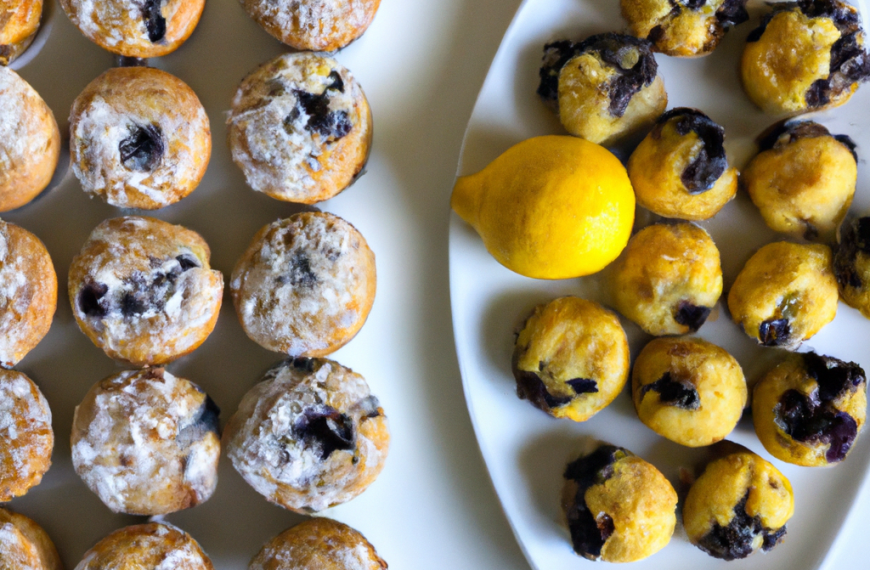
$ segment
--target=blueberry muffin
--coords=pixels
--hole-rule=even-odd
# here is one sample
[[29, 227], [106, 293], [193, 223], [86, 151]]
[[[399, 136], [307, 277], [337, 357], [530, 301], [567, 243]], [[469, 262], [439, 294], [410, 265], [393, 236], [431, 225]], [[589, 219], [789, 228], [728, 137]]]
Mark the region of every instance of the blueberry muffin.
[[711, 218], [735, 196], [738, 182], [737, 169], [729, 168], [724, 145], [724, 129], [698, 110], [677, 107], [661, 116], [653, 129], [633, 152], [628, 163], [628, 173], [637, 196], [637, 203], [659, 216], [697, 221]]
[[870, 318], [870, 217], [847, 219], [841, 226], [839, 232], [839, 244], [834, 257], [834, 273], [837, 280], [841, 299], [850, 306], [859, 310], [865, 317]]
[[279, 200], [311, 204], [333, 197], [350, 185], [362, 172], [368, 157], [372, 140], [372, 116], [363, 91], [350, 72], [333, 59], [318, 54], [296, 53], [282, 55], [263, 65], [245, 78], [236, 92], [228, 120], [228, 140], [233, 160], [242, 170], [249, 186]]
[[87, 552], [74, 570], [214, 570], [212, 563], [196, 541], [188, 534], [173, 525], [163, 522], [154, 522], [145, 524], [125, 527], [114, 532], [102, 539]]
[[729, 27], [738, 25], [748, 20], [748, 14], [745, 7], [747, 0], [621, 0], [622, 15], [629, 22], [629, 32], [638, 37], [647, 39], [652, 43], [655, 50], [675, 57], [693, 57], [707, 55], [715, 49]]
[[517, 384], [517, 394], [522, 399], [526, 399], [536, 407], [557, 418], [569, 418], [575, 421], [585, 421], [610, 404], [622, 390], [627, 380], [629, 367], [629, 349], [625, 333], [616, 316], [596, 303], [575, 297], [563, 297], [536, 307], [517, 335], [512, 361], [512, 368]]
[[60, 0], [61, 5], [69, 18], [84, 36], [106, 50], [124, 56], [140, 58], [159, 57], [173, 52], [183, 44], [195, 29], [204, 7], [205, 0]]
[[622, 254], [610, 268], [611, 295], [614, 307], [627, 318], [638, 324], [646, 332], [653, 335], [684, 334], [697, 331], [704, 323], [721, 295], [723, 285], [719, 251], [707, 232], [703, 229], [690, 223], [656, 224], [645, 228], [633, 236]]
[[791, 355], [764, 376], [754, 387], [752, 405], [753, 417], [756, 433], [768, 452], [780, 460], [803, 466], [824, 466], [841, 462], [851, 449], [865, 422], [867, 402], [866, 393], [866, 377], [863, 369], [857, 364], [810, 352]]
[[54, 436], [51, 423], [52, 415], [48, 403], [38, 388], [25, 374], [16, 371], [0, 370], [0, 502], [6, 502], [16, 497], [24, 495], [32, 487], [39, 484], [50, 466], [54, 440]]
[[846, 135], [832, 135], [824, 126], [810, 121], [792, 121], [776, 126], [760, 140], [760, 151], [742, 173], [743, 184], [769, 227], [776, 231], [812, 239], [830, 239], [849, 209], [856, 188], [857, 174], [856, 144]]
[[727, 560], [742, 559], [759, 550], [767, 552], [783, 541], [787, 531], [786, 524], [794, 512], [794, 501], [791, 483], [772, 464], [747, 450], [729, 454], [710, 463], [689, 490], [683, 508], [683, 523], [690, 541], [704, 552], [716, 558]]
[[780, 2], [771, 4], [771, 11], [763, 18], [759, 27], [749, 34], [742, 58], [741, 69], [743, 87], [750, 99], [766, 112], [791, 115], [839, 106], [847, 102], [858, 87], [858, 83], [870, 77], [870, 57], [864, 49], [864, 34], [858, 9], [842, 0], [800, 0], [796, 2]]
[[657, 338], [646, 345], [637, 358], [632, 373], [632, 397], [640, 420], [658, 434], [674, 442], [690, 447], [707, 446], [722, 440], [737, 426], [747, 401], [747, 385], [740, 365], [727, 351], [700, 338]]
[[562, 124], [569, 133], [598, 144], [611, 145], [651, 125], [664, 111], [667, 105], [667, 96], [662, 78], [657, 73], [658, 67], [648, 41], [625, 35], [608, 33], [592, 36], [580, 43], [564, 40], [545, 45], [543, 63], [539, 73], [540, 83], [537, 91], [542, 100], [557, 111]]
[[345, 47], [363, 34], [371, 23], [379, 7], [380, 0], [239, 0], [249, 16], [253, 19], [271, 35], [282, 42], [298, 50], [317, 51], [332, 51]]
[[270, 501], [299, 513], [312, 513], [349, 501], [364, 491], [376, 478], [382, 469], [388, 452], [390, 437], [385, 413], [363, 377], [333, 361], [322, 359], [297, 358], [285, 361], [272, 368], [261, 381], [244, 396], [237, 411], [225, 427], [224, 444], [233, 466], [251, 486]]
[[191, 352], [205, 340], [214, 328], [222, 301], [223, 275], [209, 267], [210, 250], [200, 235], [188, 229], [151, 218], [129, 216], [104, 221], [92, 233], [80, 252], [73, 260], [70, 269], [68, 290], [74, 316], [81, 330], [111, 357], [139, 366], [164, 364]]
[[383, 570], [388, 567], [387, 563], [378, 556], [374, 548], [361, 533], [342, 523], [326, 518], [311, 518], [278, 535], [269, 541], [254, 558], [247, 570]]
[[236, 265], [231, 278], [231, 290], [237, 314], [247, 335], [263, 347], [292, 356], [324, 356], [333, 352], [351, 340], [362, 327], [373, 305], [376, 287], [375, 259], [364, 238], [351, 224], [336, 216], [323, 212], [304, 212], [265, 226], [255, 236], [251, 244]]
[[622, 448], [609, 445], [600, 445], [597, 449], [569, 463], [564, 473], [565, 483], [562, 493], [562, 505], [570, 532], [572, 545], [577, 554], [591, 560], [603, 560], [609, 562], [633, 562], [652, 555], [668, 544], [675, 528], [677, 495], [669, 481], [652, 465]]
[[36, 91], [16, 73], [10, 69], [0, 66], [0, 164], [0, 212], [12, 210], [29, 203], [49, 184], [58, 162], [60, 147], [60, 135], [53, 113]]
[[0, 19], [0, 65], [4, 66], [8, 65], [25, 51], [34, 39], [40, 25], [43, 8], [43, 0], [4, 0], [2, 6], [3, 15]]
[[63, 566], [54, 544], [42, 528], [32, 520], [25, 516], [0, 508], [0, 568], [7, 570], [62, 570]]
[[145, 67], [119, 67], [108, 70], [89, 84], [73, 103], [70, 119], [70, 148], [72, 168], [86, 193], [99, 196], [112, 205], [124, 208], [156, 209], [175, 203], [189, 194], [197, 187], [208, 166], [211, 149], [211, 137], [208, 117], [196, 94], [181, 80], [161, 70]]
[[824, 245], [775, 242], [762, 247], [747, 262], [737, 277], [728, 295], [728, 305], [732, 318], [748, 336], [755, 339], [760, 345], [794, 350], [835, 318], [838, 301], [837, 282], [833, 274], [831, 249]]

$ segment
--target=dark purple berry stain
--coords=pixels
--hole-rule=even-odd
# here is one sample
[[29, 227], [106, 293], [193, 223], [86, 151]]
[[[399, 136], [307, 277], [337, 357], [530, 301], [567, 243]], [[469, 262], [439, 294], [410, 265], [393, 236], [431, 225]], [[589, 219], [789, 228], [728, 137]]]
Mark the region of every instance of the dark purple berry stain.
[[645, 385], [640, 389], [641, 400], [650, 391], [658, 392], [660, 401], [663, 404], [677, 407], [688, 410], [697, 410], [700, 406], [700, 397], [695, 387], [690, 382], [678, 380], [673, 378], [670, 372], [666, 372], [661, 378], [651, 383]]
[[870, 255], [870, 217], [866, 217], [855, 220], [846, 220], [841, 227], [840, 243], [835, 253], [833, 267], [836, 278], [841, 288], [861, 289], [865, 285], [857, 266], [858, 254]]
[[599, 391], [595, 380], [582, 378], [576, 378], [567, 381], [566, 383], [571, 387], [576, 394], [592, 393], [596, 393]]
[[528, 371], [520, 370], [514, 367], [514, 375], [517, 382], [517, 394], [519, 398], [529, 400], [533, 405], [542, 410], [547, 411], [567, 404], [573, 399], [570, 397], [563, 397], [555, 396], [550, 393], [541, 379], [536, 373]]
[[336, 77], [323, 93], [318, 95], [297, 89], [293, 91], [297, 98], [297, 105], [284, 121], [287, 128], [295, 122], [304, 110], [308, 118], [306, 127], [309, 131], [320, 134], [320, 136], [332, 141], [338, 140], [349, 134], [352, 128], [348, 113], [344, 111], [330, 111], [329, 106], [329, 91], [334, 90], [343, 91], [344, 85], [340, 77]]
[[381, 416], [379, 400], [374, 395], [370, 395], [360, 401], [357, 405], [361, 410], [363, 418], [375, 418]]
[[728, 165], [724, 145], [724, 129], [703, 113], [695, 109], [687, 108], [676, 108], [663, 114], [658, 120], [656, 128], [660, 130], [667, 122], [673, 120], [675, 129], [680, 136], [686, 136], [693, 131], [703, 144], [697, 155], [686, 167], [681, 175], [681, 180], [688, 193], [694, 195], [705, 192], [713, 188], [715, 184], [725, 171]]
[[722, 26], [735, 26], [748, 21], [749, 15], [746, 9], [747, 0], [725, 0], [716, 13], [716, 17]]
[[325, 461], [332, 453], [338, 450], [353, 450], [355, 446], [355, 437], [352, 420], [346, 415], [329, 406], [323, 405], [304, 410], [293, 427], [293, 432], [295, 436], [303, 441], [306, 445], [320, 450], [320, 459]]
[[580, 44], [567, 40], [561, 40], [545, 44], [543, 62], [539, 72], [540, 83], [536, 92], [544, 102], [556, 109], [558, 104], [558, 79], [562, 68], [574, 57], [580, 54]]
[[151, 172], [159, 163], [165, 151], [165, 145], [162, 128], [155, 124], [143, 125], [135, 125], [131, 127], [129, 136], [120, 142], [119, 147], [121, 162], [126, 169], [144, 172]]
[[185, 272], [191, 269], [201, 267], [199, 260], [191, 254], [183, 254], [176, 257], [176, 260], [179, 264], [182, 272]]
[[106, 316], [107, 310], [102, 300], [109, 290], [106, 284], [91, 281], [85, 284], [78, 294], [78, 307], [86, 316], [100, 318]]
[[784, 317], [779, 319], [770, 319], [763, 321], [759, 327], [759, 340], [762, 345], [771, 347], [784, 345], [789, 342], [791, 331], [789, 320]]
[[677, 323], [688, 327], [690, 332], [696, 332], [705, 322], [712, 310], [711, 307], [697, 306], [686, 300], [680, 302], [674, 315], [674, 318]]
[[153, 43], [157, 43], [165, 37], [166, 31], [166, 20], [162, 14], [162, 0], [144, 0], [141, 11], [149, 40]]
[[779, 122], [765, 132], [758, 140], [759, 150], [764, 151], [774, 149], [780, 149], [801, 139], [831, 136], [830, 132], [827, 128], [820, 124], [812, 121], [800, 120], [790, 120]]
[[210, 397], [206, 395], [205, 400], [189, 423], [181, 426], [176, 437], [176, 442], [178, 446], [184, 448], [203, 439], [207, 433], [213, 433], [219, 436], [220, 432], [219, 419], [220, 413], [220, 409]]
[[335, 90], [344, 93], [345, 88], [344, 83], [340, 75], [337, 71], [333, 70], [328, 77], [331, 83], [327, 86], [326, 90]]
[[312, 358], [298, 357], [288, 361], [289, 365], [298, 370], [305, 372], [310, 373], [314, 372], [315, 368], [316, 360]]
[[289, 283], [293, 287], [305, 289], [310, 289], [314, 287], [318, 280], [316, 275], [311, 268], [310, 259], [304, 250], [297, 249], [291, 258], [289, 272], [285, 275], [278, 276], [278, 282], [281, 284]]
[[753, 543], [757, 536], [761, 535], [763, 542], [763, 550], [768, 551], [781, 541], [786, 533], [786, 526], [775, 529], [768, 529], [763, 527], [759, 516], [750, 517], [745, 510], [749, 495], [749, 490], [734, 507], [734, 515], [726, 527], [714, 522], [710, 532], [700, 539], [698, 544], [699, 548], [714, 557], [728, 561], [745, 558], [753, 552]]

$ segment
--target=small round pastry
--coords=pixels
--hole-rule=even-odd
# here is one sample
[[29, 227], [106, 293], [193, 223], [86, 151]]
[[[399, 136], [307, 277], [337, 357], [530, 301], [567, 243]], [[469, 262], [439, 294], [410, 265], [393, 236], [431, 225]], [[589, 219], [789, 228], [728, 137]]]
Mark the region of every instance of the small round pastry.
[[188, 380], [175, 377], [160, 367], [136, 371], [124, 371], [95, 384], [75, 410], [71, 439], [73, 467], [85, 483], [112, 511], [140, 515], [163, 515], [194, 506], [207, 500], [215, 490], [220, 449], [219, 408], [203, 390]]
[[282, 54], [261, 66], [243, 80], [233, 99], [231, 112], [228, 118], [228, 142], [234, 162], [241, 168], [250, 187], [279, 200], [311, 204], [331, 198], [349, 186], [363, 171], [372, 143], [372, 117], [368, 103], [360, 86], [350, 72], [333, 59], [312, 53]]
[[810, 121], [792, 121], [777, 126], [759, 141], [760, 151], [742, 173], [743, 183], [768, 226], [773, 230], [808, 239], [830, 239], [851, 205], [857, 182], [857, 158], [855, 143], [846, 135], [831, 135], [825, 127]]
[[612, 266], [610, 279], [614, 307], [627, 318], [638, 324], [646, 332], [653, 335], [684, 334], [697, 331], [704, 323], [721, 295], [723, 283], [719, 251], [707, 232], [692, 223], [673, 224], [656, 224], [646, 227], [632, 237], [623, 253]]
[[333, 352], [351, 340], [362, 327], [373, 305], [376, 288], [375, 259], [364, 238], [352, 225], [337, 216], [323, 212], [303, 212], [265, 226], [256, 235], [234, 269], [231, 280], [231, 290], [237, 314], [247, 335], [263, 347], [292, 356], [324, 356]]
[[52, 541], [43, 529], [36, 523], [28, 517], [0, 508], [0, 569], [7, 570], [62, 570], [63, 566], [58, 553]]
[[10, 370], [0, 370], [0, 502], [7, 502], [16, 497], [24, 495], [32, 487], [39, 484], [50, 466], [54, 440], [54, 436], [51, 423], [52, 415], [47, 401], [36, 385], [23, 373]]
[[140, 367], [167, 363], [193, 351], [207, 338], [214, 328], [222, 301], [223, 275], [209, 266], [210, 250], [200, 235], [188, 229], [151, 218], [128, 216], [104, 221], [93, 231], [70, 267], [68, 290], [74, 316], [81, 330], [109, 356]]
[[40, 25], [43, 8], [43, 0], [3, 0], [2, 7], [3, 15], [0, 19], [0, 65], [4, 66], [8, 65], [25, 51], [34, 39]]
[[173, 525], [163, 522], [154, 522], [145, 524], [125, 527], [114, 532], [102, 539], [87, 552], [74, 570], [214, 570], [212, 563], [196, 541], [188, 534]]
[[838, 301], [837, 282], [832, 271], [832, 255], [829, 247], [818, 244], [798, 244], [786, 242], [776, 242], [763, 246], [748, 260], [736, 279], [728, 295], [728, 305], [733, 321], [761, 345], [794, 350], [835, 318]]
[[0, 318], [0, 366], [10, 368], [14, 366], [41, 341], [50, 328], [56, 308], [57, 294], [57, 277], [49, 254], [43, 243], [33, 234], [17, 225], [0, 220]]
[[564, 473], [565, 483], [562, 493], [562, 507], [567, 519], [574, 551], [585, 559], [611, 562], [633, 562], [652, 555], [668, 544], [675, 528], [677, 495], [672, 485], [655, 467], [623, 448], [602, 444], [597, 449], [569, 463]]
[[569, 133], [605, 147], [652, 125], [667, 107], [667, 96], [662, 78], [657, 73], [658, 67], [648, 42], [628, 35], [608, 33], [593, 36], [579, 43], [564, 40], [545, 45], [543, 63], [539, 73], [541, 79], [537, 92], [541, 98], [558, 112], [561, 123]]
[[377, 555], [376, 550], [361, 533], [346, 525], [330, 519], [317, 517], [305, 521], [278, 535], [265, 544], [261, 550], [250, 563], [248, 570], [383, 570], [388, 567], [387, 563]]
[[287, 360], [273, 367], [259, 383], [246, 394], [225, 429], [224, 444], [233, 466], [251, 486], [270, 501], [299, 513], [312, 513], [349, 501], [364, 491], [376, 478], [382, 469], [388, 452], [390, 437], [386, 418], [377, 398], [372, 395], [364, 378], [336, 362], [324, 359], [297, 358]]
[[250, 17], [276, 39], [296, 49], [306, 51], [324, 51], [331, 52], [344, 47], [360, 37], [370, 25], [379, 7], [380, 0], [239, 0]]
[[568, 418], [578, 422], [587, 420], [611, 403], [622, 390], [628, 378], [629, 364], [629, 349], [626, 335], [616, 315], [596, 303], [575, 297], [562, 297], [536, 307], [517, 335], [512, 361], [512, 370], [517, 382], [517, 394], [522, 399], [526, 399], [536, 407], [557, 418]]
[[847, 219], [840, 227], [839, 245], [834, 256], [834, 273], [838, 283], [840, 296], [848, 305], [859, 310], [866, 318], [870, 319], [870, 216], [853, 219]]
[[0, 66], [0, 154], [0, 212], [12, 210], [29, 203], [49, 184], [58, 162], [60, 147], [60, 135], [53, 113], [36, 91], [16, 73], [10, 69]]
[[761, 379], [753, 389], [752, 410], [756, 433], [767, 451], [782, 461], [804, 466], [824, 466], [841, 462], [851, 449], [865, 422], [867, 405], [865, 372], [858, 364], [820, 355], [811, 352], [790, 355]]
[[175, 203], [189, 194], [197, 187], [208, 166], [211, 150], [210, 124], [205, 110], [194, 92], [183, 81], [168, 73], [152, 67], [113, 67], [91, 82], [73, 103], [70, 119], [70, 148], [72, 168], [86, 193], [99, 196], [112, 205], [124, 208], [156, 209]]
[[741, 67], [742, 82], [745, 92], [756, 105], [768, 113], [793, 115], [842, 105], [848, 101], [857, 89], [858, 83], [870, 77], [870, 55], [864, 50], [864, 33], [857, 8], [842, 0], [801, 0], [797, 2], [779, 2], [771, 4], [771, 11], [763, 18], [759, 27], [749, 34], [742, 58]]
[[690, 541], [704, 552], [716, 558], [727, 560], [742, 559], [759, 550], [768, 552], [783, 540], [787, 532], [786, 524], [794, 512], [794, 501], [791, 483], [772, 464], [755, 454], [747, 450], [729, 454], [710, 463], [689, 490], [683, 508], [683, 523]]
[[640, 38], [648, 39], [653, 45], [653, 49], [670, 56], [681, 57], [694, 57], [708, 55], [716, 48], [729, 27], [738, 25], [748, 20], [749, 16], [745, 7], [747, 0], [620, 0], [622, 16], [628, 21], [630, 33]]
[[637, 196], [637, 203], [659, 216], [697, 221], [709, 219], [737, 194], [737, 168], [729, 168], [724, 145], [724, 129], [700, 111], [687, 108], [675, 108], [661, 116], [653, 129], [633, 152], [628, 163], [628, 173]]
[[159, 57], [173, 52], [183, 44], [195, 29], [204, 7], [205, 0], [60, 0], [60, 4], [72, 22], [84, 36], [106, 50], [122, 56], [141, 58]]
[[707, 446], [722, 440], [734, 429], [740, 419], [747, 401], [747, 384], [739, 362], [725, 350], [700, 338], [656, 338], [646, 345], [636, 359], [632, 375], [632, 397], [640, 420], [651, 429], [667, 439], [688, 447]]

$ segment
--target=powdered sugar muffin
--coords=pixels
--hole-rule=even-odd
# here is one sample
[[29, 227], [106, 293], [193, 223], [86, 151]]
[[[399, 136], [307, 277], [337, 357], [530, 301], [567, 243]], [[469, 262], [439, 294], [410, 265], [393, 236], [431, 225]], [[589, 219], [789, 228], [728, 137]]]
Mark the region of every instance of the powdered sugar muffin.
[[380, 473], [387, 455], [390, 439], [386, 417], [376, 397], [372, 395], [364, 378], [336, 362], [324, 359], [297, 358], [284, 361], [270, 370], [263, 380], [246, 394], [225, 429], [224, 444], [234, 467], [251, 486], [270, 501], [301, 514], [315, 512], [349, 501], [364, 491]]
[[74, 316], [82, 331], [111, 357], [139, 366], [163, 364], [191, 352], [205, 340], [214, 328], [222, 301], [223, 275], [209, 267], [210, 250], [200, 235], [188, 229], [151, 218], [129, 216], [107, 220], [96, 227], [70, 267], [68, 290]]
[[58, 162], [60, 147], [60, 135], [53, 113], [36, 91], [13, 70], [0, 66], [0, 165], [0, 211], [12, 210], [29, 202], [41, 192], [50, 182]]
[[85, 483], [112, 511], [143, 515], [167, 514], [205, 502], [215, 491], [220, 450], [219, 429], [219, 408], [198, 386], [185, 379], [175, 377], [160, 367], [137, 371], [124, 371], [95, 384], [75, 411], [71, 440], [73, 466]]
[[286, 44], [300, 50], [323, 51], [333, 51], [347, 45], [362, 35], [371, 23], [380, 4], [380, 0], [240, 0], [247, 13], [272, 36]]
[[191, 536], [180, 529], [168, 523], [150, 523], [141, 525], [130, 526], [117, 530], [100, 541], [87, 552], [74, 570], [213, 570], [213, 564], [196, 541]]
[[231, 278], [231, 290], [237, 314], [248, 336], [265, 348], [293, 356], [322, 356], [332, 353], [350, 340], [363, 325], [373, 304], [376, 287], [375, 259], [364, 238], [351, 224], [332, 214], [320, 212], [303, 212], [265, 226], [255, 236], [250, 246], [236, 265]]
[[57, 279], [51, 259], [43, 243], [33, 234], [16, 225], [0, 220], [0, 365], [9, 368], [14, 366], [41, 341], [50, 328], [56, 308], [57, 292]]
[[43, 0], [3, 0], [0, 10], [2, 10], [2, 17], [0, 17], [0, 65], [8, 65], [26, 50], [33, 40], [40, 25], [43, 7]]
[[70, 118], [70, 148], [73, 171], [87, 193], [99, 196], [114, 206], [129, 208], [156, 209], [175, 203], [193, 191], [206, 171], [211, 151], [211, 137], [208, 117], [196, 94], [181, 80], [161, 70], [145, 67], [119, 67], [108, 70], [90, 83], [74, 102]]
[[0, 508], [0, 569], [7, 570], [62, 570], [63, 566], [54, 544], [42, 528], [32, 520], [25, 516]]
[[196, 27], [204, 7], [205, 0], [60, 0], [60, 4], [74, 25], [89, 39], [108, 51], [125, 56], [142, 58], [157, 57], [171, 53], [183, 44]]
[[228, 141], [234, 162], [242, 169], [249, 185], [254, 189], [280, 200], [310, 204], [328, 199], [345, 189], [361, 172], [368, 158], [372, 136], [372, 119], [368, 103], [362, 90], [350, 72], [333, 59], [312, 53], [283, 54], [263, 65], [245, 78], [234, 96], [231, 113], [228, 119]]
[[248, 570], [383, 570], [388, 567], [387, 563], [378, 556], [374, 548], [361, 533], [342, 523], [326, 518], [313, 518], [299, 524], [271, 539], [251, 561]]
[[6, 502], [15, 497], [24, 495], [32, 487], [39, 484], [50, 466], [54, 440], [51, 422], [52, 416], [48, 403], [38, 388], [25, 374], [16, 371], [0, 370], [0, 502]]

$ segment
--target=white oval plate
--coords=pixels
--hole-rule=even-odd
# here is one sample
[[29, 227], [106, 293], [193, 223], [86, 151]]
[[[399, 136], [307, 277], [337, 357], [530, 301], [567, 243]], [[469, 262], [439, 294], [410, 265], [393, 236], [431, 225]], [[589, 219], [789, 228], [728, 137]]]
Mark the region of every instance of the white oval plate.
[[[564, 466], [586, 436], [598, 438], [626, 447], [656, 465], [679, 488], [679, 468], [698, 462], [705, 452], [682, 447], [656, 435], [638, 420], [627, 389], [606, 409], [584, 424], [554, 419], [517, 398], [510, 366], [514, 330], [536, 304], [568, 294], [604, 301], [599, 277], [549, 282], [525, 278], [503, 268], [488, 254], [474, 231], [453, 213], [450, 230], [451, 299], [457, 350], [469, 411], [492, 481], [519, 543], [534, 569], [588, 568], [591, 563], [573, 554], [567, 530], [562, 526], [558, 500]], [[559, 38], [581, 39], [591, 34], [624, 29], [617, 0], [525, 0], [505, 36], [486, 79], [468, 125], [458, 175], [475, 173], [513, 144], [532, 136], [564, 133], [557, 120], [535, 95], [543, 44]], [[680, 526], [669, 546], [634, 567], [640, 568], [717, 568], [789, 570], [821, 567], [866, 477], [870, 450], [870, 435], [862, 436], [845, 463], [833, 468], [801, 468], [772, 459], [759, 442], [747, 416], [730, 437], [773, 462], [793, 483], [796, 505], [785, 542], [768, 554], [757, 554], [742, 561], [724, 563], [691, 546]], [[724, 126], [730, 163], [741, 169], [755, 152], [754, 138], [776, 120], [753, 107], [739, 86], [738, 61], [746, 36], [757, 24], [764, 5], [750, 0], [751, 21], [729, 32], [715, 53], [702, 59], [678, 59], [656, 55], [669, 95], [669, 107], [696, 106]], [[712, 220], [701, 224], [709, 231], [721, 251], [726, 294], [743, 264], [760, 245], [785, 238], [769, 230], [743, 191]], [[858, 188], [852, 211], [866, 211], [870, 205], [866, 157], [870, 144], [870, 85], [864, 86], [846, 106], [814, 116], [836, 134], [848, 134], [857, 142], [860, 160]], [[867, 352], [870, 322], [841, 302], [836, 319], [802, 347], [870, 367]], [[730, 351], [739, 361], [751, 383], [779, 357], [779, 350], [758, 348], [721, 310], [716, 310], [698, 334]], [[634, 357], [649, 337], [623, 318]], [[655, 218], [639, 208], [635, 227], [645, 226]]]

